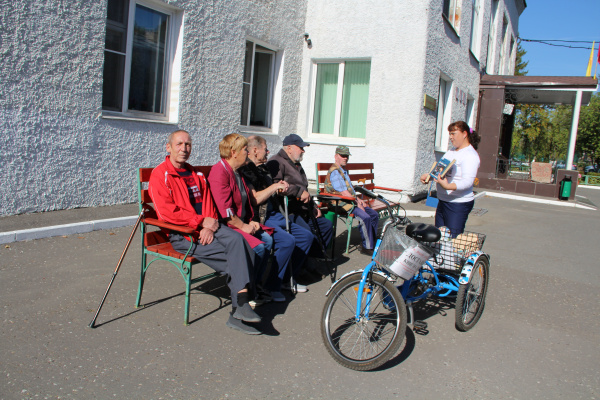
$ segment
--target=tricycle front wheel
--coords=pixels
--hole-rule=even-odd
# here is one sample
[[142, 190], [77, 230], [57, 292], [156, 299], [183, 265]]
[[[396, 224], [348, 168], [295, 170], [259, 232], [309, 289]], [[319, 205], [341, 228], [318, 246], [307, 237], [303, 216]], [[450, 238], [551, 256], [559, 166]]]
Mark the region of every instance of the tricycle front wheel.
[[[321, 327], [322, 338], [328, 351], [337, 362], [348, 368], [356, 370], [371, 370], [380, 366], [390, 359], [398, 350], [400, 345], [404, 338], [406, 327], [406, 307], [401, 295], [395, 286], [383, 276], [376, 274], [371, 274], [364, 286], [361, 304], [358, 304], [358, 294], [362, 273], [358, 272], [344, 278], [334, 287], [329, 295], [322, 312]], [[355, 318], [357, 307], [360, 307], [359, 318]]]

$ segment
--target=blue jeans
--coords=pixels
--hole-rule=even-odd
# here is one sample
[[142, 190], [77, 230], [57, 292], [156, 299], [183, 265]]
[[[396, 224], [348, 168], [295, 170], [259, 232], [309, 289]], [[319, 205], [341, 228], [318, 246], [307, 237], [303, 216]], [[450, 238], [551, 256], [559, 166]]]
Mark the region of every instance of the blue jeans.
[[253, 249], [255, 253], [255, 274], [253, 278], [255, 282], [260, 282], [266, 268], [273, 244], [273, 238], [267, 232], [261, 231], [253, 235], [263, 241], [264, 243], [257, 246]]
[[[289, 224], [290, 230], [290, 235], [285, 231], [286, 225], [284, 214], [274, 212], [268, 215], [264, 225], [271, 227], [276, 229], [274, 236], [275, 240], [275, 261], [278, 273], [276, 277], [267, 281], [267, 288], [271, 290], [278, 290], [285, 273], [286, 269], [291, 271], [294, 276], [298, 273], [304, 262], [311, 247], [313, 240], [313, 235], [310, 229], [299, 225], [290, 220]], [[286, 254], [291, 248], [291, 256], [288, 258]], [[288, 268], [291, 259], [292, 268]], [[294, 241], [290, 247], [290, 239]]]
[[377, 233], [379, 219], [379, 215], [376, 211], [369, 207], [365, 207], [365, 212], [356, 206], [353, 211], [354, 215], [359, 219], [359, 228], [362, 240], [362, 245], [364, 249], [374, 249]]
[[457, 203], [455, 202], [446, 202], [439, 199], [435, 217], [435, 226], [438, 227], [446, 226], [450, 229], [451, 237], [454, 238], [464, 232], [465, 227], [468, 216], [474, 205], [474, 201]]

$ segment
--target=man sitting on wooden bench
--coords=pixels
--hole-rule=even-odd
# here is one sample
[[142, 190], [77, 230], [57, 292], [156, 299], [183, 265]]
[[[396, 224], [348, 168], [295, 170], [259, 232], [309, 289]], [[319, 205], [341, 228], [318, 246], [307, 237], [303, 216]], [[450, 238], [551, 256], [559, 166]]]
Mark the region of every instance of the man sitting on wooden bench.
[[[189, 255], [199, 260], [219, 272], [228, 275], [227, 283], [231, 291], [232, 311], [227, 322], [227, 326], [247, 334], [258, 334], [262, 332], [242, 322], [260, 322], [260, 316], [253, 311], [249, 304], [248, 291], [254, 260], [254, 252], [242, 235], [223, 225], [218, 222], [218, 214], [204, 176], [200, 173], [195, 173], [190, 165], [186, 162], [190, 156], [192, 141], [188, 132], [180, 130], [171, 134], [166, 145], [168, 155], [163, 163], [156, 167], [152, 172], [148, 189], [154, 203], [158, 217], [167, 222], [196, 229], [195, 242]], [[176, 232], [170, 232], [169, 238], [174, 250], [184, 254], [188, 251], [190, 244], [187, 238]]]
[[[326, 193], [355, 197], [356, 194], [354, 190], [348, 172], [343, 168], [348, 164], [350, 153], [348, 146], [337, 146], [335, 153], [335, 162], [329, 170], [325, 179], [324, 188]], [[352, 212], [359, 221], [360, 232], [362, 240], [362, 244], [361, 253], [372, 255], [376, 240], [379, 218], [378, 212], [369, 207], [365, 202], [356, 196], [356, 204]], [[346, 211], [350, 211], [353, 205], [346, 203], [341, 205]]]

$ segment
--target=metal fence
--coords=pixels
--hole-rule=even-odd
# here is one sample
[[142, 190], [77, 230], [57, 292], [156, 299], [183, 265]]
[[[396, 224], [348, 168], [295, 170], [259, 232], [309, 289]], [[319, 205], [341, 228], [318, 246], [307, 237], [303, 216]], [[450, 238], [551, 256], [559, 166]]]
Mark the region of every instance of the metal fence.
[[599, 186], [600, 186], [600, 175], [582, 175], [581, 179], [579, 183], [580, 185]]

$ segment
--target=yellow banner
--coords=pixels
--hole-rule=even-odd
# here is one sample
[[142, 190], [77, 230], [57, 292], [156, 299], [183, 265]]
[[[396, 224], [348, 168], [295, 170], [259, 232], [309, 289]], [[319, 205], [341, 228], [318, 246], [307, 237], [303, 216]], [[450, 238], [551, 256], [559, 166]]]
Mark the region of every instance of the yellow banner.
[[591, 76], [592, 67], [595, 43], [595, 41], [593, 41], [593, 45], [592, 46], [589, 60], [586, 73], [586, 76], [589, 77]]

